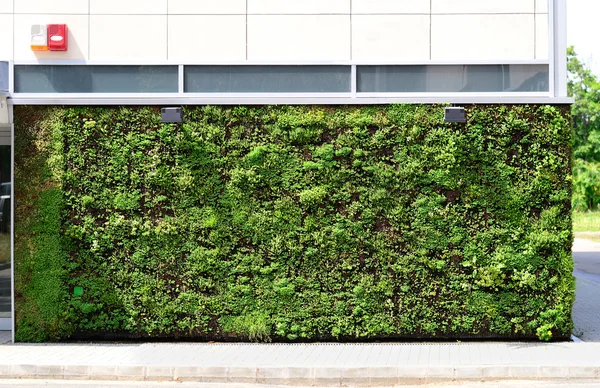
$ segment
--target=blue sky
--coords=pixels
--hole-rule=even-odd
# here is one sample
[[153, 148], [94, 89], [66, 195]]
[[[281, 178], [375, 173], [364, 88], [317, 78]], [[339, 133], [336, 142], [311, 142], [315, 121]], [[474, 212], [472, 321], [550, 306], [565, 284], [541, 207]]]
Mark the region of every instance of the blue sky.
[[600, 76], [600, 0], [567, 0], [567, 41], [568, 45], [574, 45], [579, 57], [589, 64], [596, 74]]

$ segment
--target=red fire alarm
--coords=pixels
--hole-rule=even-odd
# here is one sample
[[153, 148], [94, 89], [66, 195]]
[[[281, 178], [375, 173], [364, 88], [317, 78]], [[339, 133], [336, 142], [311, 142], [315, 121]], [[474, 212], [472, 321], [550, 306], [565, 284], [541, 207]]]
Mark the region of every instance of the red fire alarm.
[[68, 47], [68, 29], [66, 24], [47, 24], [48, 44], [48, 51], [67, 51]]

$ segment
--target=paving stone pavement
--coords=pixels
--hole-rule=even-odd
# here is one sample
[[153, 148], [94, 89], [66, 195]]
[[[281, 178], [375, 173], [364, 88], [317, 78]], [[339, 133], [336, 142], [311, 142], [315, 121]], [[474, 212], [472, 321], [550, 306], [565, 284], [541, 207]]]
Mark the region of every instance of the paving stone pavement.
[[[18, 380], [12, 379], [4, 380], [0, 379], [0, 387], [21, 388], [56, 387], [63, 388], [67, 387], [86, 388], [199, 388], [281, 388], [285, 386], [278, 385], [241, 384], [231, 383], [224, 384], [216, 383], [170, 382], [141, 382], [137, 381], [133, 382], [121, 381], [93, 381], [43, 380]], [[579, 381], [567, 380], [537, 381], [519, 380], [513, 380], [509, 381], [467, 382], [454, 383], [456, 382], [412, 385], [402, 385], [402, 388], [424, 388], [428, 387], [445, 388], [600, 388], [600, 381], [596, 380], [583, 380]]]
[[10, 344], [9, 343], [11, 342], [11, 332], [7, 331], [0, 331], [0, 345]]
[[0, 346], [0, 378], [90, 379], [172, 381], [255, 383], [315, 386], [390, 386], [402, 384], [459, 380], [508, 379], [583, 379], [600, 378], [600, 343], [483, 343], [337, 344], [80, 344], [8, 345]]

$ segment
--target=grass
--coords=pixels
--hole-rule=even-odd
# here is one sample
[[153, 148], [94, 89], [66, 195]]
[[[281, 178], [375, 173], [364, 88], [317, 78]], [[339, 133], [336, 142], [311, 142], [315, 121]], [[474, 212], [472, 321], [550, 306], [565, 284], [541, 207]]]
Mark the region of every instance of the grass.
[[575, 237], [581, 238], [597, 242], [600, 242], [600, 211], [591, 211], [581, 212], [575, 211], [573, 214], [573, 230], [575, 234]]
[[600, 232], [600, 212], [573, 212], [573, 232]]

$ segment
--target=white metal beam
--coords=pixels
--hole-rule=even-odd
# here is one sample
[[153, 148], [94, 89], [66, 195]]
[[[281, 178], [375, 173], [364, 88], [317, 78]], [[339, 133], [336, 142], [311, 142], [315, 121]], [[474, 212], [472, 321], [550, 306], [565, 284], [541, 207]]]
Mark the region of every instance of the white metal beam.
[[567, 97], [568, 93], [567, 88], [567, 19], [566, 15], [567, 9], [566, 4], [566, 0], [553, 0], [553, 13], [552, 28], [551, 30], [553, 34], [552, 40], [554, 45], [553, 50], [553, 58], [550, 58], [554, 64], [554, 97]]
[[552, 98], [541, 96], [476, 96], [457, 96], [447, 97], [441, 96], [419, 97], [415, 96], [397, 97], [378, 97], [368, 98], [358, 96], [357, 98], [343, 97], [320, 98], [316, 97], [246, 97], [226, 98], [204, 97], [172, 97], [168, 98], [152, 97], [122, 98], [118, 97], [106, 98], [95, 97], [65, 98], [59, 96], [47, 97], [42, 96], [27, 98], [16, 97], [9, 102], [15, 105], [136, 105], [140, 106], [149, 105], [276, 105], [357, 105], [402, 103], [415, 104], [439, 104], [443, 103], [462, 104], [573, 104], [573, 99], [568, 97]]

